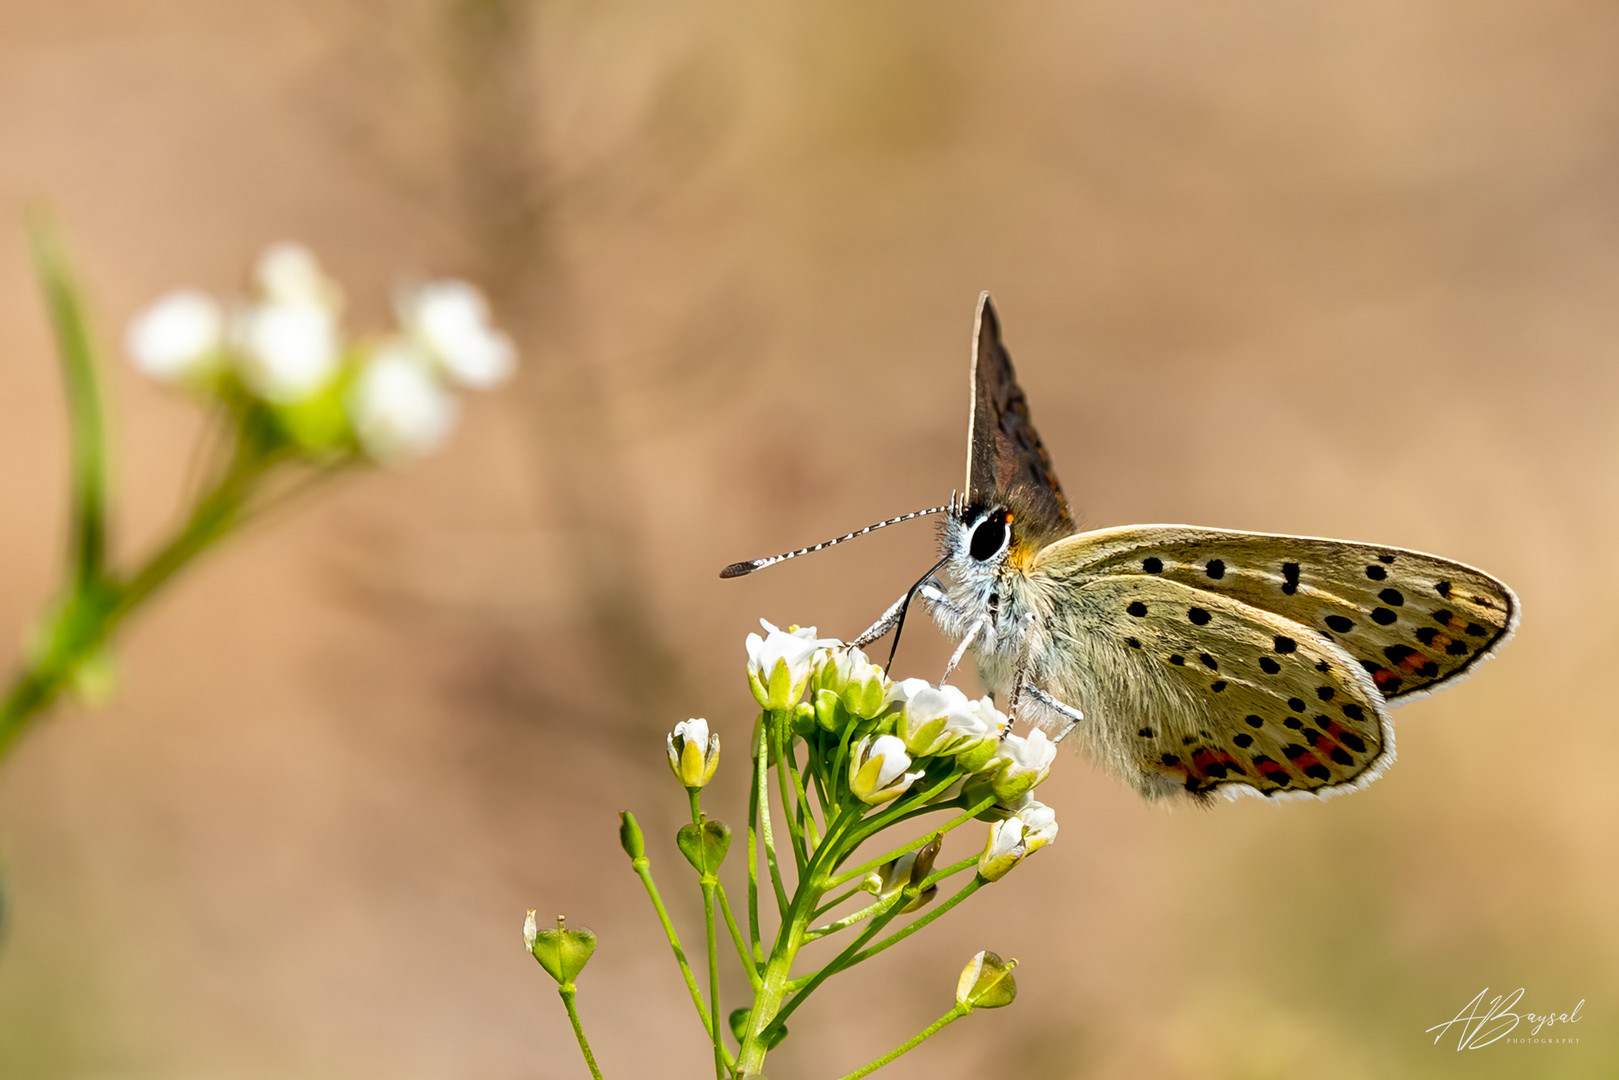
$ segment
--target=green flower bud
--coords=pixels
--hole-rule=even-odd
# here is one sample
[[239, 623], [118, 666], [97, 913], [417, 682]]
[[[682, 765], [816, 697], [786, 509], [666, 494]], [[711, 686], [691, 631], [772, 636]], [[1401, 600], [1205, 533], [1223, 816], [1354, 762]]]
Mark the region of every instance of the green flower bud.
[[988, 777], [995, 793], [1002, 802], [1010, 802], [1025, 794], [1044, 780], [1049, 773], [1056, 754], [1056, 745], [1038, 728], [1025, 737], [1009, 734], [1001, 738], [995, 756], [981, 769], [981, 773]]
[[842, 731], [850, 719], [848, 711], [837, 693], [829, 689], [824, 688], [813, 691], [814, 711], [818, 725], [823, 729], [834, 734]]
[[1004, 961], [994, 952], [979, 951], [963, 970], [959, 980], [956, 995], [957, 1003], [971, 1010], [1003, 1007], [1012, 1003], [1016, 996], [1016, 984], [1011, 972], [1017, 965], [1017, 960]]
[[597, 939], [595, 934], [586, 928], [567, 930], [563, 916], [557, 916], [557, 929], [538, 930], [535, 912], [532, 908], [526, 915], [524, 925], [524, 941], [532, 955], [559, 985], [567, 986], [575, 981], [595, 950]]
[[620, 814], [621, 820], [619, 833], [621, 846], [626, 853], [633, 860], [645, 857], [644, 836], [634, 816], [629, 811], [625, 811]]

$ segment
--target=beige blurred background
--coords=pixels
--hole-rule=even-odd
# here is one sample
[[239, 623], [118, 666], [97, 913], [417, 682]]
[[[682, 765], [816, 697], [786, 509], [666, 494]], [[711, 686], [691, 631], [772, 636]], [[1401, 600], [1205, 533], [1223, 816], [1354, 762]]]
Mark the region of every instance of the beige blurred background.
[[[1172, 521], [1393, 542], [1482, 565], [1519, 589], [1526, 617], [1517, 641], [1466, 684], [1399, 712], [1399, 763], [1367, 792], [1321, 804], [1152, 808], [1070, 756], [1044, 790], [1063, 821], [1060, 842], [986, 895], [806, 1007], [769, 1071], [780, 1079], [844, 1074], [945, 1011], [959, 967], [979, 947], [1022, 958], [1018, 1004], [961, 1022], [890, 1070], [900, 1077], [1593, 1077], [1619, 1074], [1619, 793], [1612, 679], [1619, 631], [1619, 9], [1599, 2], [710, 4], [673, 2], [10, 0], [0, 13], [0, 626], [17, 642], [49, 594], [62, 548], [64, 435], [56, 371], [21, 232], [21, 209], [42, 199], [56, 210], [110, 346], [143, 303], [177, 283], [230, 290], [263, 243], [290, 237], [311, 243], [345, 281], [361, 320], [383, 321], [391, 284], [410, 273], [461, 273], [486, 285], [524, 350], [519, 383], [473, 403], [449, 449], [415, 469], [363, 479], [234, 543], [165, 595], [121, 640], [119, 697], [101, 712], [66, 708], [27, 739], [0, 774], [0, 1076], [49, 1078], [573, 1078], [585, 1075], [552, 988], [518, 943], [522, 910], [563, 911], [602, 935], [580, 1002], [608, 1076], [709, 1076], [702, 1034], [614, 835], [621, 807], [668, 837], [682, 812], [660, 745], [674, 720], [705, 714], [734, 748], [750, 728], [741, 639], [760, 615], [850, 636], [928, 565], [932, 532], [919, 524], [736, 583], [716, 569], [941, 500], [961, 480], [972, 303], [992, 288], [1042, 433], [1087, 525]], [[116, 361], [119, 550], [130, 557], [169, 522], [197, 417]], [[1524, 1010], [1584, 1008], [1576, 1045], [1496, 1045], [1468, 1053], [1426, 1034], [1478, 994], [1522, 988]], [[935, 676], [949, 647], [915, 623], [896, 670]], [[663, 847], [664, 886], [690, 934], [701, 905]], [[743, 763], [730, 756], [710, 805], [743, 819]]]

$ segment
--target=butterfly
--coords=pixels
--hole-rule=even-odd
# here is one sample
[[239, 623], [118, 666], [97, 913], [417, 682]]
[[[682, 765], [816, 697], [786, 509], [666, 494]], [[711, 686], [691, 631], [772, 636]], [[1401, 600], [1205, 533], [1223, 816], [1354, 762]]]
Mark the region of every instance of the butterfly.
[[1369, 785], [1395, 758], [1391, 708], [1463, 678], [1508, 641], [1519, 622], [1519, 602], [1507, 585], [1470, 566], [1407, 549], [1339, 540], [1158, 524], [1078, 531], [1000, 334], [999, 321], [988, 292], [980, 296], [975, 325], [965, 494], [942, 506], [900, 516], [810, 548], [727, 567], [722, 577], [744, 573], [915, 517], [942, 512], [940, 563], [854, 642], [864, 645], [899, 625], [912, 597], [919, 596], [946, 635], [960, 643], [949, 669], [971, 651], [984, 684], [1013, 714], [1074, 740], [1091, 760], [1151, 799], [1177, 795], [1325, 796]]

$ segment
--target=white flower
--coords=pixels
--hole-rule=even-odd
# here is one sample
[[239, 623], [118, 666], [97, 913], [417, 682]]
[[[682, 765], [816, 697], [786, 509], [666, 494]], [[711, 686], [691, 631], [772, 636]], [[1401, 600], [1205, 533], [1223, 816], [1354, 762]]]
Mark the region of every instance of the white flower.
[[768, 633], [764, 639], [757, 634], [749, 634], [746, 640], [749, 683], [756, 699], [763, 708], [779, 710], [790, 709], [801, 699], [807, 687], [817, 649], [838, 646], [836, 639], [817, 639], [815, 627], [800, 628], [790, 633], [784, 632], [762, 618], [761, 625]]
[[1021, 820], [1024, 827], [1023, 840], [1027, 853], [1032, 853], [1052, 842], [1057, 834], [1058, 828], [1054, 810], [1025, 794], [1010, 806], [1014, 816]]
[[1046, 778], [1056, 755], [1056, 745], [1040, 729], [1035, 729], [1026, 737], [1008, 733], [999, 742], [997, 751], [981, 772], [991, 777], [991, 785], [997, 797], [1003, 802], [1009, 802], [1026, 793]]
[[381, 346], [364, 366], [347, 392], [347, 407], [353, 428], [364, 450], [376, 461], [390, 465], [426, 454], [436, 447], [450, 431], [458, 415], [458, 402], [429, 370], [424, 360], [406, 345]]
[[224, 317], [219, 303], [210, 296], [195, 289], [183, 289], [168, 293], [152, 304], [131, 323], [126, 336], [126, 348], [136, 368], [149, 377], [165, 383], [179, 382], [197, 377], [216, 365], [223, 342]]
[[453, 381], [472, 388], [490, 388], [506, 380], [515, 368], [516, 350], [509, 337], [490, 326], [488, 304], [483, 294], [471, 284], [455, 280], [431, 281], [403, 295], [397, 303], [401, 325], [423, 345]]
[[902, 741], [894, 735], [884, 735], [874, 738], [868, 736], [855, 743], [850, 763], [849, 782], [851, 792], [867, 804], [876, 805], [892, 800], [907, 790], [914, 781], [923, 775], [923, 770], [905, 771], [912, 762]]
[[991, 826], [987, 843], [978, 861], [977, 873], [987, 881], [996, 881], [1003, 877], [1029, 853], [1025, 838], [1026, 828], [1021, 818], [1014, 815], [1001, 821], [994, 822]]
[[304, 246], [291, 242], [279, 242], [268, 247], [261, 253], [254, 265], [253, 278], [262, 299], [273, 306], [302, 306], [322, 308], [334, 314], [342, 305], [342, 292], [340, 286], [326, 274], [313, 254]]
[[275, 404], [292, 404], [306, 399], [325, 387], [336, 372], [339, 349], [338, 327], [330, 308], [300, 303], [272, 303], [253, 306], [242, 315], [238, 329], [239, 361], [243, 381], [258, 397]]
[[709, 782], [717, 768], [720, 746], [718, 735], [709, 733], [707, 721], [703, 718], [693, 718], [677, 724], [666, 740], [670, 766], [676, 777], [687, 789], [702, 788]]
[[[890, 703], [903, 700], [904, 707], [896, 728], [910, 752], [919, 756], [949, 755], [965, 752], [999, 735], [1000, 727], [986, 717], [982, 706], [988, 704], [970, 701], [957, 687], [948, 685], [934, 686], [921, 679], [907, 679], [896, 685], [889, 695]], [[988, 711], [995, 713], [992, 704]]]

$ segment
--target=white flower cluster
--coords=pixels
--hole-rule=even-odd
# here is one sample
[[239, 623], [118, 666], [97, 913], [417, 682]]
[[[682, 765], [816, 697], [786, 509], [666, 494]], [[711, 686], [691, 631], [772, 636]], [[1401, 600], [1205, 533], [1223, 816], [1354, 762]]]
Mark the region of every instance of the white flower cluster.
[[896, 800], [928, 772], [929, 763], [950, 757], [968, 792], [995, 795], [997, 817], [978, 870], [988, 881], [1000, 878], [1025, 856], [1051, 842], [1058, 831], [1054, 812], [1029, 793], [1048, 776], [1056, 754], [1056, 744], [1039, 728], [1022, 737], [1009, 731], [1009, 720], [988, 697], [972, 700], [955, 687], [911, 679], [893, 682], [857, 648], [817, 636], [814, 627], [783, 630], [762, 620], [765, 636], [747, 636], [748, 679], [756, 699], [764, 709], [786, 711], [831, 731], [849, 724], [863, 724], [849, 751], [848, 791], [870, 806]]
[[459, 413], [455, 387], [484, 389], [497, 385], [513, 373], [517, 355], [510, 338], [492, 326], [486, 298], [472, 285], [452, 280], [434, 281], [400, 292], [395, 301], [399, 330], [373, 341], [348, 340], [342, 325], [344, 293], [305, 247], [283, 242], [265, 250], [255, 264], [250, 298], [229, 306], [196, 289], [180, 289], [163, 296], [132, 321], [125, 346], [136, 367], [156, 381], [218, 393], [230, 380], [275, 413], [330, 407], [338, 421], [323, 428], [345, 430], [367, 455], [381, 463], [399, 463], [432, 451], [451, 430]]

